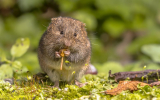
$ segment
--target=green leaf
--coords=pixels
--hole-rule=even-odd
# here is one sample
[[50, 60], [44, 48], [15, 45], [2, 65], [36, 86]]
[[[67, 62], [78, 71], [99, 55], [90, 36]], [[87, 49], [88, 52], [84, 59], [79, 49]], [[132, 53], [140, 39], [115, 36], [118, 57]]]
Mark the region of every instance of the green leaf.
[[10, 65], [11, 64], [4, 64], [0, 66], [0, 80], [7, 78], [11, 78], [13, 75], [13, 71]]
[[11, 62], [11, 61], [7, 59], [5, 54], [3, 50], [0, 49], [0, 63], [5, 63], [10, 64]]
[[143, 45], [152, 44], [159, 43], [160, 41], [159, 33], [149, 33], [151, 34], [146, 34], [146, 35], [141, 37], [137, 37], [136, 39], [131, 42], [131, 43], [127, 48], [127, 52], [131, 54], [136, 54], [140, 49]]
[[11, 51], [11, 55], [14, 57], [19, 57], [23, 55], [27, 50], [29, 48], [30, 42], [29, 38], [19, 38], [21, 39], [17, 39], [16, 43], [12, 46]]
[[21, 69], [22, 65], [20, 61], [15, 61], [12, 63], [12, 67], [19, 69]]
[[4, 52], [0, 49], [0, 62], [6, 61], [7, 60]]
[[151, 45], [146, 45], [142, 46], [141, 50], [142, 52], [150, 57], [151, 57], [152, 60], [156, 62], [160, 62], [160, 45], [156, 44], [149, 44]]

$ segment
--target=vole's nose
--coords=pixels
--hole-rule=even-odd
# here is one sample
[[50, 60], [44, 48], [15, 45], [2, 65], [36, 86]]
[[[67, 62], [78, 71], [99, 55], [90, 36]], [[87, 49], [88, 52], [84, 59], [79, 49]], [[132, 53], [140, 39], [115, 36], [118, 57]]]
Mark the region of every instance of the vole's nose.
[[64, 42], [65, 46], [70, 47], [71, 45], [71, 41], [66, 39], [65, 41], [64, 39]]

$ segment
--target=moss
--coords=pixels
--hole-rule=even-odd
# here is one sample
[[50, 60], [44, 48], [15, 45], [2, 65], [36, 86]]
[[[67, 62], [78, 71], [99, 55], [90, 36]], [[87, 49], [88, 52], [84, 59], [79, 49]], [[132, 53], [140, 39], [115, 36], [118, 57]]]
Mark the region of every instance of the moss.
[[87, 82], [89, 83], [81, 88], [75, 85], [70, 85], [63, 83], [60, 84], [60, 89], [56, 88], [52, 88], [52, 84], [48, 82], [44, 82], [41, 84], [38, 83], [33, 80], [29, 80], [22, 82], [23, 81], [17, 82], [16, 81], [14, 85], [12, 85], [3, 81], [0, 81], [0, 99], [7, 99], [11, 100], [26, 99], [42, 100], [44, 99], [49, 100], [58, 99], [69, 100], [76, 99], [74, 100], [85, 99], [91, 99], [96, 100], [100, 99], [107, 100], [111, 99], [114, 100], [130, 100], [135, 99], [140, 100], [145, 98], [148, 99], [152, 98], [156, 99], [160, 98], [160, 89], [157, 87], [156, 86], [152, 87], [147, 86], [143, 87], [138, 87], [139, 89], [138, 91], [134, 91], [132, 94], [130, 91], [124, 91], [118, 95], [114, 96], [107, 95], [102, 92], [113, 88], [118, 85], [116, 84], [110, 84], [107, 79], [106, 81], [106, 76], [104, 75], [87, 75], [82, 78], [82, 82]]

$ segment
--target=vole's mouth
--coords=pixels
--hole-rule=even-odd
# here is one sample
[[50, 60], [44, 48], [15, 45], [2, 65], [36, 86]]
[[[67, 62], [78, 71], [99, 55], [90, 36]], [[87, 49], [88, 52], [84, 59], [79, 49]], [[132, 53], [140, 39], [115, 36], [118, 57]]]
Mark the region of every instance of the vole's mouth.
[[52, 49], [56, 49], [54, 50], [58, 51], [62, 49], [70, 49], [70, 47], [62, 45], [58, 45], [54, 48]]
[[55, 51], [59, 51], [63, 49], [66, 49], [73, 53], [74, 52], [76, 52], [78, 48], [76, 50], [75, 48], [71, 46], [66, 46], [64, 45], [60, 46], [61, 45], [57, 46], [55, 49], [54, 47]]
[[70, 50], [70, 48], [66, 46], [63, 46], [59, 48], [59, 50], [66, 49], [66, 50]]
[[69, 47], [68, 46], [64, 46], [63, 49], [69, 49]]

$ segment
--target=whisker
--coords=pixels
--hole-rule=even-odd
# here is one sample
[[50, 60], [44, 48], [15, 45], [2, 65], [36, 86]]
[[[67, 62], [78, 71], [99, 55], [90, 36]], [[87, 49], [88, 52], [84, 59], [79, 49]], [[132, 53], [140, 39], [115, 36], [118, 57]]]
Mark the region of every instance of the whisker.
[[90, 43], [93, 45], [98, 45], [100, 44]]
[[87, 39], [91, 40], [97, 40], [99, 38], [95, 37], [92, 37]]
[[43, 24], [41, 25], [47, 28], [47, 26], [46, 26]]

